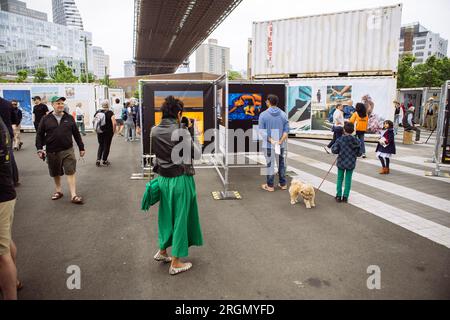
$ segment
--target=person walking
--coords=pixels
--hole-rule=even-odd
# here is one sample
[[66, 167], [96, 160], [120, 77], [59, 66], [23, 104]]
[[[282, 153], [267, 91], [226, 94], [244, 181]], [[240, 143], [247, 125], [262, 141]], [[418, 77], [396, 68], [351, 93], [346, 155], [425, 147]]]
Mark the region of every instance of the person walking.
[[[10, 139], [13, 140], [14, 138], [14, 134], [13, 123], [17, 123], [16, 114], [12, 105], [11, 102], [0, 97], [0, 115], [10, 135]], [[15, 159], [13, 150], [13, 146], [14, 145], [10, 144], [11, 149], [10, 152], [11, 161], [9, 161], [11, 166], [13, 182], [15, 187], [19, 187], [21, 185], [19, 181], [19, 173], [17, 165]]]
[[122, 106], [121, 101], [118, 97], [115, 101], [115, 105], [113, 106], [113, 110], [116, 121], [117, 126], [116, 127], [116, 131], [115, 133], [120, 136], [123, 136], [124, 122], [122, 118], [123, 110], [123, 104]]
[[103, 166], [110, 166], [110, 162], [108, 161], [112, 140], [114, 136], [114, 132], [116, 131], [116, 122], [114, 113], [110, 109], [109, 100], [104, 100], [101, 105], [101, 109], [95, 115], [95, 119], [98, 114], [103, 114], [105, 124], [101, 128], [102, 133], [97, 131], [98, 142], [99, 146], [97, 156], [96, 166], [100, 167], [101, 160]]
[[[156, 157], [156, 162], [154, 170], [158, 175], [158, 181], [161, 197], [159, 207], [158, 221], [159, 233], [159, 250], [154, 257], [156, 261], [170, 263], [169, 274], [176, 275], [191, 269], [193, 264], [189, 262], [183, 263], [180, 259], [188, 257], [189, 246], [203, 246], [203, 238], [200, 224], [192, 160], [193, 156], [193, 142], [188, 130], [181, 123], [182, 115], [184, 106], [183, 102], [169, 95], [165, 100], [162, 109], [162, 120], [159, 126], [154, 127], [151, 131], [151, 148]], [[176, 133], [183, 137], [183, 159], [176, 159], [172, 157], [173, 150], [181, 142], [171, 139]], [[169, 257], [167, 249], [172, 247], [172, 257]], [[192, 153], [188, 158], [187, 152]]]
[[125, 133], [125, 139], [127, 142], [131, 142], [135, 141], [136, 137], [136, 129], [135, 124], [133, 118], [131, 103], [127, 103], [126, 111], [124, 115], [123, 114]]
[[43, 117], [47, 115], [49, 112], [48, 106], [42, 103], [41, 97], [40, 96], [36, 96], [32, 98], [34, 104], [33, 111], [33, 122], [36, 132], [38, 131], [38, 128], [41, 121]]
[[[54, 111], [44, 117], [39, 126], [36, 138], [36, 146], [39, 158], [43, 160], [47, 159], [50, 176], [54, 179], [56, 190], [52, 197], [52, 200], [58, 200], [63, 197], [61, 181], [61, 177], [66, 175], [71, 195], [71, 202], [75, 204], [83, 204], [83, 198], [77, 195], [76, 188], [76, 168], [77, 162], [74, 151], [72, 137], [74, 138], [78, 146], [81, 159], [85, 156], [85, 148], [80, 133], [72, 116], [64, 112], [64, 107], [65, 97], [55, 96], [50, 99]], [[44, 152], [44, 146], [47, 148]]]
[[82, 108], [82, 103], [77, 103], [75, 113], [76, 124], [78, 129], [82, 135], [82, 136], [86, 136], [85, 127], [85, 113]]
[[[357, 158], [362, 155], [361, 149], [362, 147], [358, 138], [352, 135], [355, 129], [353, 123], [347, 122], [344, 126], [344, 135], [336, 141], [332, 148], [333, 154], [338, 154], [337, 163], [338, 171], [336, 200], [339, 204], [341, 202], [347, 203], [351, 192], [352, 180], [353, 172], [356, 167]], [[344, 180], [345, 179], [344, 193], [342, 193], [342, 189]]]
[[356, 135], [360, 141], [361, 145], [361, 148], [362, 158], [366, 158], [365, 137], [365, 135], [367, 131], [369, 118], [367, 112], [365, 105], [362, 103], [357, 103], [356, 107], [356, 111], [352, 116], [349, 121], [351, 123], [355, 125], [356, 122]]
[[17, 300], [17, 290], [22, 288], [22, 284], [17, 279], [17, 274], [16, 259], [17, 249], [12, 238], [12, 227], [14, 214], [14, 210], [16, 202], [16, 193], [13, 182], [11, 166], [11, 137], [8, 128], [0, 116], [0, 287], [4, 300]]
[[405, 114], [403, 118], [403, 126], [405, 131], [415, 131], [416, 133], [416, 137], [415, 142], [418, 143], [420, 142], [421, 130], [415, 126], [414, 118], [415, 116], [415, 108], [414, 106], [410, 106], [408, 110]]
[[266, 184], [262, 185], [262, 189], [269, 192], [274, 192], [275, 168], [275, 160], [278, 164], [279, 184], [277, 186], [283, 190], [287, 190], [286, 169], [286, 158], [287, 142], [289, 131], [289, 122], [286, 113], [279, 108], [278, 109], [279, 98], [275, 95], [269, 95], [266, 102], [268, 109], [260, 115], [259, 124], [259, 130], [262, 141], [262, 146], [266, 160], [267, 166], [267, 171]]
[[425, 126], [428, 130], [433, 131], [435, 130], [437, 126], [438, 110], [438, 106], [435, 102], [433, 98], [430, 98], [427, 103], [425, 107], [425, 122], [424, 120]]
[[12, 100], [11, 103], [14, 116], [12, 117], [13, 121], [12, 125], [14, 136], [13, 147], [15, 151], [19, 151], [22, 148], [23, 144], [21, 141], [20, 137], [21, 131], [21, 123], [23, 118], [23, 114], [21, 110], [18, 106], [18, 101], [16, 100]]
[[394, 134], [397, 135], [398, 133], [400, 123], [400, 119], [401, 107], [399, 102], [398, 101], [394, 101], [395, 114], [394, 115]]
[[384, 127], [379, 141], [376, 149], [377, 157], [379, 158], [382, 165], [382, 169], [379, 174], [390, 174], [390, 159], [394, 153], [396, 155], [395, 137], [394, 128], [394, 123], [388, 120], [384, 122]]
[[343, 129], [345, 122], [344, 117], [343, 106], [341, 103], [337, 104], [336, 109], [333, 115], [333, 125], [332, 129], [333, 133], [333, 138], [331, 142], [330, 142], [328, 146], [324, 147], [325, 151], [329, 154], [331, 154], [330, 148], [331, 150], [331, 148], [337, 140], [338, 139], [343, 135]]

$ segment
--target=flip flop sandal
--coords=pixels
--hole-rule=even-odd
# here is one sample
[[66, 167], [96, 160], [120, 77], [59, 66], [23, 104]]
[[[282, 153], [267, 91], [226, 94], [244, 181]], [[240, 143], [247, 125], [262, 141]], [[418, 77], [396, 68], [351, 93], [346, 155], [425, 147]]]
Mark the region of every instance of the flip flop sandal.
[[262, 189], [269, 192], [273, 192], [276, 191], [272, 188], [270, 188], [267, 184], [263, 185], [262, 184]]
[[168, 256], [162, 255], [159, 250], [155, 256], [154, 255], [154, 260], [160, 262], [168, 263], [172, 261], [172, 258]]
[[55, 201], [60, 199], [64, 196], [61, 192], [57, 192], [52, 196], [52, 200]]
[[169, 270], [169, 274], [173, 276], [187, 271], [191, 269], [193, 265], [191, 264], [193, 263], [186, 263], [184, 267], [180, 268], [174, 268], [171, 266]]
[[83, 199], [81, 197], [77, 196], [73, 197], [71, 201], [73, 204], [77, 204], [79, 205], [83, 204]]

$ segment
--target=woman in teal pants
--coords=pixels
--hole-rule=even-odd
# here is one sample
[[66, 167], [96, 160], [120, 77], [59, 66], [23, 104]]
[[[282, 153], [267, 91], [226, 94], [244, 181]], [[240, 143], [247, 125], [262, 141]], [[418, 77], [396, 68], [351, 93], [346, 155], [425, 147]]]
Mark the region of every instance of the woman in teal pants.
[[[174, 275], [187, 271], [192, 268], [192, 263], [184, 263], [179, 259], [188, 257], [189, 246], [203, 246], [203, 240], [198, 211], [196, 188], [194, 179], [193, 160], [193, 140], [187, 127], [181, 123], [183, 108], [183, 102], [170, 96], [165, 99], [162, 109], [163, 118], [160, 125], [152, 129], [151, 138], [151, 146], [156, 158], [154, 170], [158, 175], [158, 182], [160, 190], [160, 198], [158, 222], [159, 230], [158, 235], [160, 249], [153, 259], [162, 262], [171, 263], [169, 274]], [[176, 152], [172, 156], [172, 149], [182, 146], [182, 153]], [[168, 254], [167, 249], [172, 247], [172, 258]], [[178, 135], [180, 139], [173, 139]], [[180, 158], [175, 159], [179, 154]]]

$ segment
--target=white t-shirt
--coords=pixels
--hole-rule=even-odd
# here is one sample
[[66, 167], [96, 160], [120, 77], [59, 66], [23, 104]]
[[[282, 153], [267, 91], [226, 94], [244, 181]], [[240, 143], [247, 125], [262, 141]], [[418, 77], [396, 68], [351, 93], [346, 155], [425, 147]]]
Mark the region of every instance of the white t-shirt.
[[338, 109], [337, 108], [333, 115], [333, 124], [336, 126], [344, 127], [344, 116], [343, 112]]
[[116, 104], [113, 106], [113, 110], [115, 117], [116, 120], [122, 120], [122, 112], [123, 108], [120, 104]]

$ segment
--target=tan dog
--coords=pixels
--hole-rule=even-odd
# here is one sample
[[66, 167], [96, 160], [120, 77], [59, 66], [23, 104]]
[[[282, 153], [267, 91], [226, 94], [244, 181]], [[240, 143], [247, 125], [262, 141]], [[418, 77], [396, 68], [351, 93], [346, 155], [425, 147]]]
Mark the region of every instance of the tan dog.
[[301, 182], [300, 180], [294, 179], [291, 184], [291, 186], [289, 190], [291, 199], [291, 205], [295, 205], [298, 201], [299, 196], [301, 195], [303, 199], [307, 209], [312, 209], [310, 208], [316, 207], [315, 202], [315, 191], [313, 186], [312, 185]]

